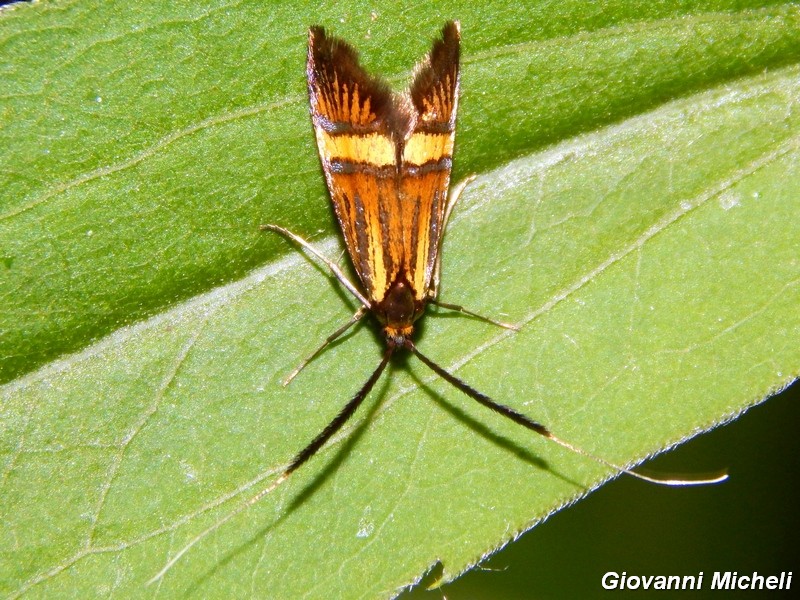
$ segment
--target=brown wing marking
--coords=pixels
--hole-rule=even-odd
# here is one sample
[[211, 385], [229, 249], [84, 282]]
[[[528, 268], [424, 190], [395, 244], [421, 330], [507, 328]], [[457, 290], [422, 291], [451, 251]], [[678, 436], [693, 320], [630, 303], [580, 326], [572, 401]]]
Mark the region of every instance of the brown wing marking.
[[457, 22], [448, 22], [443, 28], [441, 38], [435, 41], [429, 57], [419, 65], [409, 91], [410, 99], [417, 117], [403, 148], [403, 175], [401, 193], [403, 200], [404, 245], [410, 268], [409, 278], [418, 301], [428, 299], [441, 236], [452, 162], [459, 87], [460, 28]]
[[312, 118], [319, 152], [335, 212], [344, 236], [348, 253], [371, 302], [381, 301], [387, 286], [386, 253], [381, 224], [381, 211], [387, 195], [396, 195], [396, 191], [388, 190], [379, 176], [383, 170], [396, 171], [396, 146], [393, 136], [393, 98], [387, 85], [378, 78], [368, 75], [359, 64], [356, 51], [344, 41], [327, 35], [322, 27], [312, 27], [309, 32], [309, 46], [307, 72]]
[[367, 74], [360, 66], [355, 50], [342, 40], [327, 36], [321, 27], [310, 29], [307, 72], [312, 115], [318, 148], [334, 208], [354, 266], [371, 302], [380, 303], [393, 282], [404, 277], [408, 279], [417, 300], [427, 299], [439, 245], [451, 165], [458, 89], [459, 24], [451, 22], [445, 25], [440, 39], [435, 42], [429, 56], [419, 65], [408, 93], [394, 97], [384, 82]]

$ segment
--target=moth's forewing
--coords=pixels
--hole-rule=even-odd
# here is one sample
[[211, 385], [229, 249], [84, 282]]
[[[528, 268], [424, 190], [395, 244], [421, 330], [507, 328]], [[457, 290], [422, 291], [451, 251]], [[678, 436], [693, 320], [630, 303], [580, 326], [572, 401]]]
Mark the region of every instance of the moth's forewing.
[[366, 73], [359, 64], [356, 51], [343, 40], [327, 36], [321, 27], [310, 29], [307, 71], [312, 118], [320, 156], [334, 208], [354, 267], [371, 303], [379, 305], [394, 282], [405, 278], [418, 301], [426, 300], [430, 287], [446, 205], [452, 154], [458, 89], [459, 25], [451, 22], [446, 24], [430, 55], [419, 65], [409, 93], [394, 96], [383, 81]]
[[410, 280], [419, 300], [425, 299], [430, 289], [440, 243], [446, 210], [454, 144], [459, 85], [460, 31], [457, 23], [449, 22], [443, 27], [442, 38], [436, 41], [427, 59], [419, 65], [409, 91], [416, 119], [411, 134], [403, 147], [401, 197], [416, 207], [414, 218], [406, 221], [409, 260], [411, 264]]

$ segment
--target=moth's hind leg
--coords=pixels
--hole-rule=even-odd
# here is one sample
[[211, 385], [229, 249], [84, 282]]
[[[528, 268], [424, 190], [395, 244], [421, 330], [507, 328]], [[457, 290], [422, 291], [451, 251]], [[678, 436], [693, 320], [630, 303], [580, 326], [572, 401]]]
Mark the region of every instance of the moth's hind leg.
[[312, 353], [305, 358], [282, 382], [284, 386], [288, 385], [295, 377], [329, 345], [342, 335], [351, 327], [362, 319], [369, 311], [362, 305], [351, 318], [350, 320], [326, 338], [322, 344]]
[[428, 294], [428, 301], [433, 304], [442, 308], [459, 312], [498, 326], [515, 331], [519, 330], [519, 327], [484, 316], [467, 309], [460, 305], [442, 302], [437, 299], [441, 270], [441, 258], [442, 254], [441, 249], [443, 239], [450, 216], [464, 189], [478, 177], [474, 174], [467, 177], [454, 186], [452, 190], [445, 210], [442, 227], [442, 234], [439, 238], [431, 288]]
[[459, 305], [442, 302], [434, 298], [429, 300], [430, 303], [445, 309], [452, 310], [478, 319], [483, 321], [510, 330], [517, 331], [521, 330], [519, 326], [499, 321], [469, 310]]
[[429, 294], [430, 298], [435, 299], [438, 293], [441, 271], [441, 252], [443, 240], [449, 219], [453, 209], [460, 198], [463, 191], [466, 187], [476, 179], [477, 175], [472, 174], [461, 181], [453, 187], [449, 195], [448, 201], [442, 221], [441, 232], [437, 243], [436, 256]]

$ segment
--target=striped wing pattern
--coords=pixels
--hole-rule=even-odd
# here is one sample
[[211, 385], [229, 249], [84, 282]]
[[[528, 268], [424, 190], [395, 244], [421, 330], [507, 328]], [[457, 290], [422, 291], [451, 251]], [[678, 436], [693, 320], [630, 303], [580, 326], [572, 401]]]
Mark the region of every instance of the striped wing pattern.
[[380, 305], [393, 285], [402, 280], [410, 288], [416, 301], [421, 304], [428, 299], [445, 210], [451, 165], [458, 91], [459, 30], [457, 23], [445, 24], [441, 38], [436, 41], [429, 56], [418, 66], [409, 91], [401, 95], [393, 94], [382, 80], [367, 74], [359, 65], [356, 52], [344, 41], [326, 35], [320, 27], [310, 29], [307, 71], [312, 118], [319, 152], [335, 212], [344, 236], [348, 252], [368, 298], [374, 306]]

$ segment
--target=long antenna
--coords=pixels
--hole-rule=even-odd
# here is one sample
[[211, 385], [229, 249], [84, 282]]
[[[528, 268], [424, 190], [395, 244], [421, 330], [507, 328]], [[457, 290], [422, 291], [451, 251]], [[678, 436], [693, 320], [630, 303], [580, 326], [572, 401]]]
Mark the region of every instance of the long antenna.
[[497, 402], [460, 379], [451, 374], [420, 352], [410, 340], [406, 340], [403, 346], [417, 356], [421, 361], [438, 375], [471, 398], [494, 411], [538, 434], [571, 451], [595, 461], [618, 472], [622, 472], [632, 477], [651, 483], [669, 486], [682, 486], [705, 485], [722, 482], [728, 478], [727, 472], [723, 471], [709, 475], [700, 475], [695, 478], [663, 478], [646, 475], [618, 465], [571, 444], [557, 437], [544, 426], [512, 408]]
[[295, 457], [289, 465], [276, 480], [194, 537], [170, 559], [160, 571], [145, 584], [149, 585], [159, 580], [198, 542], [215, 531], [227, 522], [271, 493], [288, 479], [292, 473], [307, 461], [349, 420], [372, 389], [385, 369], [396, 346], [388, 345], [380, 363], [373, 373], [358, 392], [327, 426], [302, 450]]

